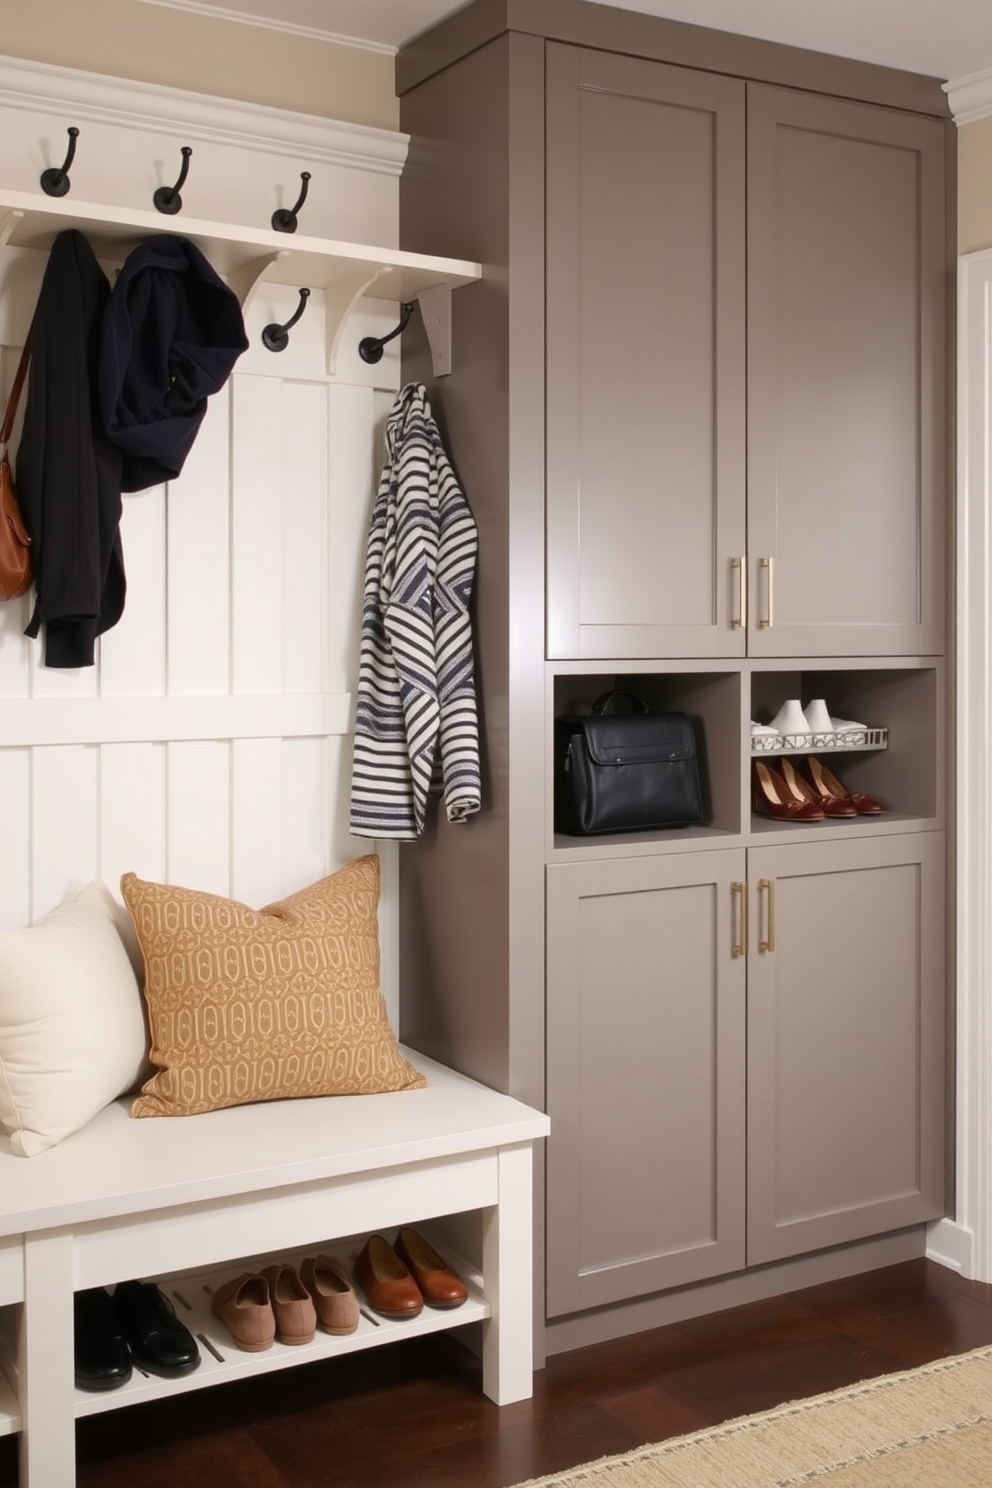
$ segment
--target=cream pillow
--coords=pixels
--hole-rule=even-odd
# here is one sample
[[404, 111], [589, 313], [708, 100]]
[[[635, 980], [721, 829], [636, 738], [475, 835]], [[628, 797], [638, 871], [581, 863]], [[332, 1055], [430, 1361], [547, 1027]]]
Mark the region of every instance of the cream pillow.
[[140, 987], [119, 927], [128, 919], [104, 884], [93, 881], [28, 929], [0, 930], [0, 1121], [9, 1133], [13, 1152], [31, 1157], [61, 1142], [117, 1097], [134, 1088], [147, 1071], [148, 1041]]
[[120, 888], [133, 919], [145, 964], [145, 991], [151, 1034], [151, 1060], [157, 1071], [131, 1106], [134, 1116], [188, 1115], [246, 1103], [294, 1097], [371, 1093], [423, 1087], [428, 1082], [401, 1054], [388, 1020], [380, 987], [378, 925], [379, 861], [369, 854], [283, 900], [256, 911], [236, 901], [189, 889], [145, 881], [125, 873]]

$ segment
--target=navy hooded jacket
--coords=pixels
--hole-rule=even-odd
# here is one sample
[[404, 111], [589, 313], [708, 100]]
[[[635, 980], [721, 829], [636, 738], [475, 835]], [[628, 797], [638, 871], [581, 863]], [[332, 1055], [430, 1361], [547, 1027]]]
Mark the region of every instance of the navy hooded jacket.
[[107, 305], [100, 362], [100, 400], [106, 436], [123, 456], [122, 489], [129, 493], [167, 481], [179, 475], [206, 412], [207, 398], [222, 387], [247, 344], [240, 303], [194, 243], [178, 235], [160, 234], [143, 241], [126, 258]]

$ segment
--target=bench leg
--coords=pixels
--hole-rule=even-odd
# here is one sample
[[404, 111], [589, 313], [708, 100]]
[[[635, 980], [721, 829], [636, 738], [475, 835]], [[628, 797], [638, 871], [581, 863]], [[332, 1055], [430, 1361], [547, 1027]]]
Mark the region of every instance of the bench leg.
[[525, 1143], [498, 1151], [498, 1204], [483, 1213], [483, 1277], [486, 1292], [493, 1314], [483, 1325], [483, 1392], [500, 1406], [531, 1397], [533, 1390], [533, 1181], [531, 1144]]
[[75, 1483], [75, 1432], [73, 1338], [73, 1235], [67, 1231], [55, 1231], [25, 1237], [25, 1294], [18, 1350], [18, 1389], [22, 1420], [20, 1452], [20, 1488], [72, 1488]]

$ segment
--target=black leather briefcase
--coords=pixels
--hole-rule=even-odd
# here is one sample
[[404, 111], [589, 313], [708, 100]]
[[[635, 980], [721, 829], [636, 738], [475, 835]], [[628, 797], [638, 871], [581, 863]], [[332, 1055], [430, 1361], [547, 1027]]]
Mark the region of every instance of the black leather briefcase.
[[[702, 811], [695, 732], [690, 718], [682, 712], [650, 712], [643, 700], [632, 694], [617, 690], [597, 697], [591, 713], [555, 719], [555, 831], [578, 835], [667, 828], [700, 822]], [[606, 711], [620, 696], [630, 701], [633, 711], [616, 713]]]

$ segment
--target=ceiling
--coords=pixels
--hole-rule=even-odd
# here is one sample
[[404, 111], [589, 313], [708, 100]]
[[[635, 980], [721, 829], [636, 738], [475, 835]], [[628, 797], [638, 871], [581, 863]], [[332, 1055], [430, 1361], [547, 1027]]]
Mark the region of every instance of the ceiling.
[[[736, 32], [957, 81], [992, 68], [992, 0], [598, 0], [621, 8]], [[444, 17], [462, 8], [468, 0], [217, 0], [157, 0], [191, 10], [222, 12], [225, 16], [366, 43], [380, 49], [395, 50]]]

